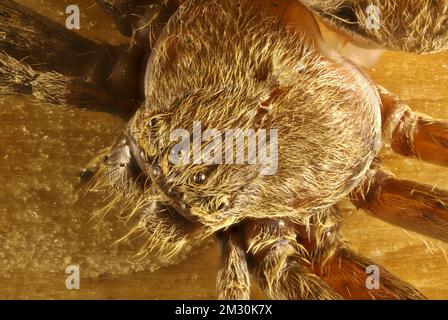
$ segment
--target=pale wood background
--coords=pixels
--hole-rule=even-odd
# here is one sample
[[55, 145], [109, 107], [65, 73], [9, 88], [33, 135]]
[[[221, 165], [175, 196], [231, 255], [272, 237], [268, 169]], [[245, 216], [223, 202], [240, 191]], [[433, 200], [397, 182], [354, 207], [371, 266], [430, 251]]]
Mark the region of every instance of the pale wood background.
[[[76, 193], [79, 172], [100, 149], [111, 144], [124, 125], [120, 120], [103, 113], [35, 104], [32, 100], [17, 97], [0, 98], [0, 298], [13, 299], [60, 298], [81, 299], [175, 299], [179, 298], [200, 299], [213, 299], [219, 257], [216, 244], [211, 242], [196, 251], [181, 264], [154, 272], [142, 271], [137, 264], [130, 267], [125, 263], [117, 263], [115, 257], [122, 255], [109, 246], [116, 236], [113, 221], [102, 227], [90, 222], [91, 212], [98, 210], [101, 194], [82, 198]], [[344, 234], [356, 249], [375, 260], [400, 277], [410, 282], [431, 299], [448, 299], [448, 262], [445, 252], [448, 245], [412, 234], [372, 218], [360, 211], [346, 211]], [[369, 72], [375, 81], [398, 94], [416, 110], [448, 121], [448, 54], [421, 56], [388, 52], [384, 54], [375, 68]], [[385, 162], [399, 177], [448, 188], [447, 169], [403, 158], [387, 152], [383, 156]], [[92, 0], [78, 0], [82, 15], [81, 34], [115, 43], [124, 41], [115, 31], [109, 18], [98, 9]], [[72, 1], [48, 0], [21, 0], [20, 2], [62, 23], [65, 19], [65, 8]], [[81, 290], [71, 292], [65, 288], [65, 265], [81, 263]], [[264, 298], [258, 288], [254, 287], [253, 298]]]

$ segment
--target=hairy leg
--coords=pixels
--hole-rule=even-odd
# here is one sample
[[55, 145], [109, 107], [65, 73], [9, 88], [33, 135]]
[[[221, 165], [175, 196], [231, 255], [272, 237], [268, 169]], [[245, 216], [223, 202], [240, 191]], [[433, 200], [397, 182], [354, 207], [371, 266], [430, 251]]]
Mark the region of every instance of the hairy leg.
[[351, 196], [352, 201], [357, 207], [365, 210], [377, 217], [385, 221], [405, 228], [440, 240], [448, 242], [448, 191], [421, 184], [415, 182], [396, 179], [392, 174], [380, 170], [372, 169], [363, 187], [355, 191]]
[[439, 165], [448, 166], [448, 122], [434, 119], [426, 115], [414, 112], [406, 105], [402, 103], [398, 97], [390, 93], [382, 87], [378, 87], [382, 103], [383, 131], [383, 138], [393, 151], [404, 156], [412, 157]]
[[[300, 225], [294, 225], [298, 241], [311, 255], [312, 266], [311, 271], [324, 280], [339, 294], [345, 299], [420, 299], [424, 298], [415, 288], [397, 278], [381, 266], [354, 252], [342, 239], [341, 232], [342, 218], [339, 210], [336, 205], [318, 214], [314, 214], [307, 227]], [[366, 271], [368, 266], [376, 268], [379, 273], [379, 288], [369, 289], [366, 283], [370, 280], [369, 275]]]
[[[410, 181], [396, 179], [393, 175], [387, 172], [381, 171], [378, 164], [374, 164], [363, 186], [352, 194], [352, 200], [358, 207], [366, 210], [382, 220], [443, 241], [448, 242], [448, 191]], [[398, 97], [390, 93], [382, 87], [378, 87], [382, 103], [382, 129], [384, 142], [391, 147], [393, 151], [399, 154], [440, 165], [448, 166], [448, 122], [433, 119], [426, 115], [413, 112], [408, 106], [402, 103]]]
[[134, 37], [133, 45], [139, 45], [145, 47], [152, 46], [153, 42], [156, 40], [162, 29], [169, 19], [179, 7], [184, 0], [96, 0], [97, 4], [114, 18], [115, 23], [122, 34], [128, 37]]
[[[134, 225], [127, 235], [117, 241], [117, 243], [127, 242], [134, 247], [140, 248], [135, 256], [143, 260], [147, 259], [151, 262], [153, 270], [169, 265], [177, 264], [182, 261], [191, 250], [193, 248], [200, 244], [204, 238], [204, 233], [200, 226], [192, 223], [179, 215], [175, 214], [168, 208], [162, 205], [156, 201], [135, 213], [132, 213], [127, 217], [129, 225]], [[136, 207], [139, 207], [138, 200]]]
[[218, 238], [221, 248], [221, 267], [218, 274], [217, 285], [217, 293], [219, 299], [234, 300], [245, 300], [250, 299], [250, 279], [245, 251], [242, 249], [240, 235], [235, 229], [231, 228], [218, 234]]
[[146, 7], [153, 6], [157, 1], [133, 0], [97, 0], [96, 2], [100, 8], [112, 16], [116, 25], [118, 29], [123, 35], [128, 37], [132, 36], [133, 30], [136, 26], [136, 23], [138, 23], [139, 17], [144, 11]]
[[145, 70], [147, 69], [147, 62], [154, 46], [167, 22], [176, 11], [184, 0], [97, 0], [97, 5], [112, 16], [119, 31], [125, 36], [130, 37], [130, 46], [127, 51], [134, 61], [137, 61], [138, 69], [142, 71], [136, 77], [143, 98], [146, 88]]
[[[448, 0], [409, 0], [405, 1], [397, 0], [301, 0], [319, 15], [325, 23], [337, 31], [342, 32], [346, 37], [359, 44], [369, 47], [376, 47], [409, 52], [424, 53], [448, 50]], [[376, 15], [379, 23], [377, 28], [374, 23]], [[372, 5], [377, 6], [372, 9]]]
[[[3, 94], [34, 94], [43, 101], [57, 103], [68, 103], [78, 106], [86, 107], [87, 101], [91, 101], [100, 105], [89, 105], [89, 107], [108, 107], [110, 111], [123, 112], [123, 108], [125, 113], [135, 108], [135, 103], [138, 99], [138, 81], [139, 65], [125, 49], [104, 44], [100, 44], [82, 37], [60, 25], [10, 0], [0, 1], [0, 49], [2, 55], [0, 86]], [[47, 98], [43, 99], [37, 92], [47, 92]], [[116, 106], [117, 96], [121, 97], [121, 101]], [[64, 92], [58, 95], [58, 90]], [[47, 82], [53, 78], [54, 82]], [[57, 97], [51, 99], [52, 94]]]
[[[399, 279], [382, 267], [374, 262], [358, 254], [340, 242], [336, 252], [323, 268], [315, 268], [316, 273], [323, 279], [337, 292], [345, 299], [367, 299], [381, 299], [385, 300], [394, 299], [403, 299], [408, 300], [413, 299], [426, 299], [421, 293], [410, 285]], [[378, 283], [379, 287], [375, 288], [369, 278], [370, 272], [374, 271], [378, 274]], [[368, 284], [373, 285], [368, 288]]]
[[123, 111], [130, 110], [134, 107], [128, 100], [114, 97], [108, 92], [99, 88], [80, 78], [76, 77], [68, 76], [52, 71], [38, 71], [34, 70], [28, 65], [22, 61], [19, 61], [4, 53], [0, 53], [0, 95], [31, 95], [40, 102], [61, 105], [68, 105], [86, 108], [93, 108], [104, 109], [113, 103], [115, 107]]
[[310, 271], [311, 265], [306, 249], [296, 242], [296, 234], [292, 224], [285, 221], [278, 220], [257, 220], [255, 221], [245, 221], [241, 227], [242, 233], [251, 271], [263, 289], [271, 299], [341, 299], [341, 296], [334, 291], [328, 284]]

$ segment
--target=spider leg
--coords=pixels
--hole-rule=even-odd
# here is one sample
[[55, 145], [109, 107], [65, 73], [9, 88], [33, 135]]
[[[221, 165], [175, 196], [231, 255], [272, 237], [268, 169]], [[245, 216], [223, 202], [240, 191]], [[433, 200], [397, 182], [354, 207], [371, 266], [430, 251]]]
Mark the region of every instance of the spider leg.
[[[308, 227], [303, 225], [295, 224], [294, 227], [297, 241], [311, 254], [312, 270], [315, 274], [324, 280], [339, 294], [346, 299], [420, 299], [424, 298], [416, 289], [396, 277], [379, 265], [356, 253], [342, 240], [341, 227], [343, 222], [340, 211], [336, 205], [319, 213], [315, 213], [307, 223]], [[367, 272], [372, 272], [368, 268], [374, 268], [376, 278], [374, 279], [380, 286], [372, 286], [372, 278]]]
[[[367, 300], [374, 299], [380, 299], [384, 300], [395, 299], [415, 300], [420, 299], [426, 299], [419, 291], [401, 280], [379, 265], [372, 261], [358, 254], [343, 244], [339, 243], [340, 246], [332, 258], [327, 262], [323, 268], [317, 267], [315, 269], [316, 273], [323, 279], [337, 292], [345, 299]], [[378, 287], [372, 286], [372, 281], [369, 277], [372, 271], [378, 275]]]
[[358, 207], [385, 221], [405, 228], [443, 241], [448, 243], [448, 191], [415, 182], [396, 179], [392, 174], [379, 170], [372, 169], [364, 185], [351, 194], [351, 201]]
[[150, 261], [153, 270], [164, 266], [177, 264], [183, 260], [188, 252], [193, 248], [201, 243], [204, 238], [204, 232], [200, 225], [191, 222], [178, 214], [174, 214], [173, 211], [157, 202], [153, 202], [151, 206], [142, 209], [142, 215], [132, 213], [128, 220], [135, 225], [123, 238], [118, 240], [117, 243], [129, 242], [134, 247], [139, 247], [137, 255], [143, 261]]
[[113, 17], [116, 25], [120, 32], [125, 36], [133, 38], [132, 45], [150, 50], [166, 23], [179, 7], [184, 0], [96, 0], [97, 4], [105, 11]]
[[448, 30], [446, 26], [448, 22], [448, 0], [435, 1], [431, 0], [410, 0], [406, 1], [392, 0], [336, 0], [332, 1], [322, 0], [300, 0], [315, 12], [332, 29], [341, 33], [354, 42], [364, 46], [419, 53], [437, 52], [448, 49]]
[[306, 250], [296, 241], [296, 236], [292, 224], [285, 221], [265, 220], [245, 221], [241, 227], [250, 268], [252, 273], [268, 296], [273, 299], [341, 299], [341, 296], [334, 291], [328, 284], [310, 271], [311, 264]]
[[130, 37], [133, 31], [133, 25], [138, 22], [138, 14], [147, 6], [151, 5], [156, 1], [133, 0], [97, 0], [96, 2], [100, 8], [112, 16], [119, 31], [125, 36]]
[[[106, 107], [113, 101], [113, 97], [108, 93], [79, 78], [64, 75], [55, 71], [41, 72], [34, 70], [28, 65], [22, 61], [19, 61], [8, 55], [0, 52], [0, 95], [14, 95], [18, 94], [27, 95], [31, 95], [40, 102], [61, 105], [70, 105], [84, 108], [93, 107]], [[133, 108], [127, 100], [115, 99], [114, 105], [121, 110], [130, 110]]]
[[250, 299], [250, 279], [246, 257], [245, 253], [241, 246], [239, 234], [232, 228], [222, 232], [218, 235], [218, 239], [221, 246], [221, 267], [218, 274], [217, 289], [218, 299], [229, 300], [245, 300]]
[[[112, 16], [119, 31], [125, 36], [130, 38], [130, 46], [127, 51], [129, 55], [133, 58], [132, 61], [137, 61], [138, 69], [144, 71], [147, 67], [147, 62], [154, 46], [164, 27], [172, 15], [176, 12], [180, 5], [185, 0], [96, 0], [98, 6]], [[140, 88], [142, 93], [146, 91], [145, 84], [146, 80], [143, 72], [136, 76], [140, 84], [143, 83], [143, 88], [137, 84], [135, 88]]]
[[404, 156], [416, 158], [425, 161], [444, 166], [448, 166], [448, 122], [434, 119], [426, 115], [413, 112], [408, 106], [402, 103], [398, 97], [390, 93], [382, 87], [378, 87], [382, 103], [383, 133], [384, 140], [391, 147], [393, 151]]
[[[123, 48], [98, 43], [82, 37], [60, 25], [42, 16], [37, 13], [10, 0], [0, 1], [0, 51], [2, 55], [0, 65], [0, 89], [2, 94], [22, 94], [33, 95], [42, 101], [63, 104], [69, 103], [75, 106], [104, 107], [113, 112], [128, 112], [135, 108], [135, 103], [138, 98], [138, 80], [139, 66], [130, 54]], [[115, 109], [109, 107], [114, 105]]]

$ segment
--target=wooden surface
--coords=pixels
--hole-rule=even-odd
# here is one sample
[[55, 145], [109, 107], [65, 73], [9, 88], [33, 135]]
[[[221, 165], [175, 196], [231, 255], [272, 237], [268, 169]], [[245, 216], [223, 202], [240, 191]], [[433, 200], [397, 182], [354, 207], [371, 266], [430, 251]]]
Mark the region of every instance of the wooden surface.
[[[20, 97], [0, 97], [0, 298], [33, 299], [37, 298], [104, 299], [165, 299], [178, 298], [201, 299], [214, 298], [215, 282], [219, 258], [216, 244], [212, 241], [198, 249], [181, 264], [153, 272], [144, 271], [138, 262], [130, 264], [126, 261], [134, 248], [117, 248], [110, 245], [123, 231], [112, 218], [101, 223], [91, 220], [92, 214], [101, 208], [101, 194], [83, 196], [76, 192], [79, 181], [78, 174], [101, 148], [109, 146], [123, 127], [122, 121], [104, 113], [43, 105], [38, 105], [31, 100]], [[430, 298], [448, 299], [448, 261], [445, 253], [447, 245], [405, 231], [377, 220], [360, 211], [346, 211], [345, 217], [344, 235], [357, 250], [381, 264], [400, 277], [414, 285]], [[385, 53], [370, 74], [375, 81], [401, 96], [413, 109], [448, 121], [448, 53], [421, 57], [409, 54]], [[388, 167], [400, 177], [448, 188], [447, 169], [402, 158], [386, 151], [383, 158]], [[104, 39], [118, 44], [124, 39], [117, 35], [110, 20], [90, 1], [79, 1], [82, 17], [80, 33], [98, 39]], [[70, 1], [46, 1], [20, 0], [22, 4], [29, 6], [62, 23], [65, 19], [64, 11]], [[81, 264], [81, 289], [73, 291], [65, 289], [65, 267], [70, 264]], [[252, 298], [264, 298], [261, 292], [254, 286]]]

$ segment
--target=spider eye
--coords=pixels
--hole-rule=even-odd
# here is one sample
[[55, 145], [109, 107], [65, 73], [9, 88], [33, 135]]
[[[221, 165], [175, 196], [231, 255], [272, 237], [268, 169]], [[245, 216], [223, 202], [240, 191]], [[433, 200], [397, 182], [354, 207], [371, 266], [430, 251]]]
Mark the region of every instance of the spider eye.
[[201, 172], [197, 173], [196, 173], [193, 178], [193, 182], [196, 184], [203, 184], [206, 180], [207, 177], [206, 177], [205, 173]]
[[157, 178], [161, 175], [162, 171], [160, 166], [158, 165], [153, 165], [152, 168], [152, 173], [155, 178]]
[[153, 127], [154, 127], [158, 124], [159, 120], [156, 118], [154, 118], [150, 120], [150, 126]]

